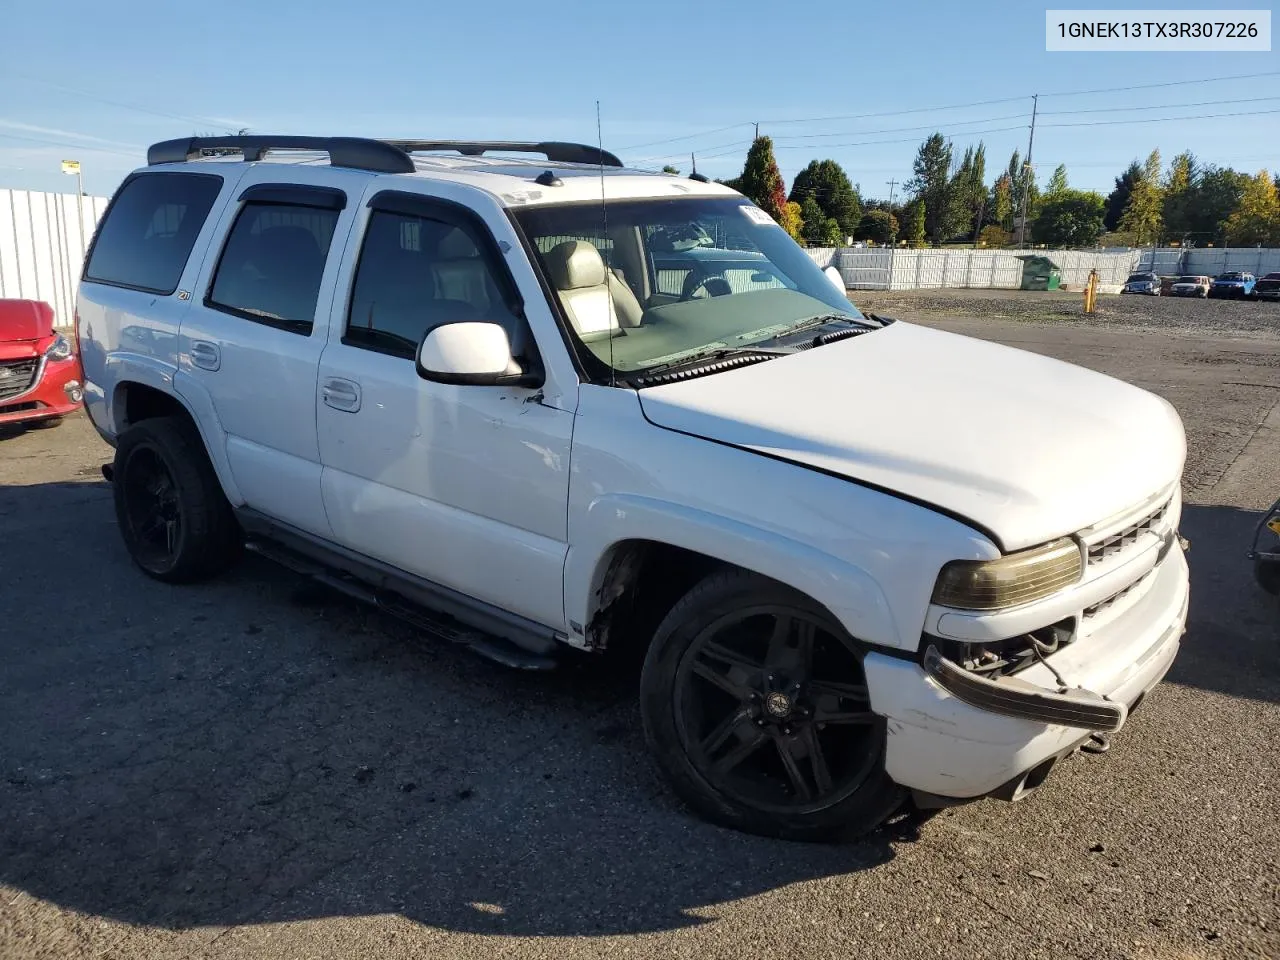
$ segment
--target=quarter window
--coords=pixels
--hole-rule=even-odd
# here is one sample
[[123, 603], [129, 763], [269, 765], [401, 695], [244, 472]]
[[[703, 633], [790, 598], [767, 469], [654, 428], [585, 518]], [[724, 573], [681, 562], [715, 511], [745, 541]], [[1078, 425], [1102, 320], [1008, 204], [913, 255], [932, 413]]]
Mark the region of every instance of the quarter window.
[[166, 295], [172, 294], [177, 287], [197, 237], [222, 187], [222, 177], [200, 174], [152, 173], [137, 175], [126, 182], [114, 199], [96, 237], [84, 274], [86, 280]]
[[376, 210], [371, 214], [354, 281], [344, 343], [412, 359], [425, 333], [443, 323], [469, 320], [494, 322], [505, 326], [514, 348], [519, 344], [524, 322], [511, 311], [495, 278], [494, 268], [471, 227], [423, 216]]
[[209, 306], [295, 332], [309, 334], [313, 326], [320, 286], [339, 211], [299, 205], [246, 202], [230, 232], [206, 302]]

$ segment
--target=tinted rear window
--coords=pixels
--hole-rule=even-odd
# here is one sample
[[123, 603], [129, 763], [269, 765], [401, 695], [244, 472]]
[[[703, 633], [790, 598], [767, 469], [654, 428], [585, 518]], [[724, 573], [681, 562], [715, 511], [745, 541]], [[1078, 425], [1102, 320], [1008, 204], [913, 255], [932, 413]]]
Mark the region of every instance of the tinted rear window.
[[222, 178], [213, 175], [170, 173], [138, 175], [127, 182], [115, 198], [98, 232], [84, 275], [87, 280], [128, 287], [166, 295], [175, 291], [196, 239], [222, 186]]

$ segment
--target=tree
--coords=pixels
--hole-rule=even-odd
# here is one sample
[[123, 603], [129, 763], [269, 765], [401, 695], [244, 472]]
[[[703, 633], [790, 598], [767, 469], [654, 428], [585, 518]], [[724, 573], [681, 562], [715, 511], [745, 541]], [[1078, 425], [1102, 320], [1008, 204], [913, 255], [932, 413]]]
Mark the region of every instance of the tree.
[[1142, 176], [1143, 172], [1142, 168], [1135, 159], [1120, 177], [1115, 178], [1115, 188], [1107, 198], [1107, 208], [1105, 218], [1106, 227], [1108, 231], [1114, 231], [1118, 228], [1120, 220], [1128, 203], [1134, 186]]
[[858, 240], [865, 240], [882, 244], [891, 244], [896, 238], [899, 227], [897, 219], [888, 210], [875, 209], [865, 212], [852, 236]]
[[666, 174], [678, 175], [681, 172], [677, 168], [669, 164], [663, 166], [662, 172]]
[[1149, 155], [1141, 175], [1133, 185], [1128, 202], [1118, 224], [1119, 230], [1133, 235], [1139, 245], [1158, 243], [1163, 227], [1162, 209], [1163, 203], [1162, 191], [1159, 180], [1161, 167], [1159, 150], [1155, 149]]
[[833, 160], [813, 160], [796, 175], [788, 200], [804, 205], [807, 199], [813, 197], [824, 217], [834, 220], [843, 235], [853, 235], [861, 218], [862, 206], [857, 192], [842, 167]]
[[951, 217], [949, 173], [952, 159], [952, 147], [940, 133], [934, 133], [920, 146], [913, 165], [914, 176], [905, 186], [920, 206], [924, 219], [924, 233], [935, 243], [942, 241]]
[[991, 224], [984, 227], [979, 234], [979, 242], [988, 247], [999, 248], [1010, 246], [1012, 240], [1011, 233], [998, 224]]
[[1275, 245], [1280, 243], [1280, 205], [1275, 182], [1265, 168], [1250, 178], [1245, 186], [1237, 210], [1226, 220], [1225, 231], [1228, 242], [1234, 245]]
[[780, 224], [787, 233], [795, 240], [799, 241], [802, 236], [803, 222], [800, 205], [789, 201], [785, 206]]
[[781, 224], [787, 202], [783, 180], [775, 158], [771, 138], [762, 135], [754, 140], [747, 154], [743, 172], [739, 179], [739, 191]]
[[1013, 225], [1013, 213], [1014, 209], [1012, 193], [1012, 179], [1006, 171], [1000, 175], [992, 186], [990, 204], [990, 220], [1007, 232], [1012, 231]]
[[1174, 157], [1163, 186], [1162, 212], [1165, 236], [1186, 240], [1191, 232], [1191, 224], [1194, 212], [1193, 205], [1200, 176], [1199, 166], [1193, 154], [1184, 151]]
[[917, 198], [904, 206], [900, 220], [902, 227], [902, 238], [913, 244], [920, 245], [926, 238], [926, 212], [924, 203]]
[[1071, 246], [1078, 247], [1094, 245], [1103, 233], [1106, 202], [1104, 197], [1097, 193], [1063, 188], [1055, 193], [1047, 191], [1040, 204], [1033, 226], [1034, 234], [1038, 242], [1054, 246]]
[[1224, 224], [1239, 206], [1247, 184], [1252, 178], [1231, 169], [1209, 166], [1200, 174], [1198, 183], [1192, 188], [1192, 194], [1188, 201], [1189, 213], [1186, 228], [1189, 238], [1199, 242], [1221, 242], [1224, 238]]
[[976, 149], [967, 148], [960, 165], [950, 182], [950, 215], [945, 232], [948, 236], [965, 235], [975, 237], [980, 228], [979, 217], [985, 217], [986, 198], [985, 177], [985, 146], [980, 142]]
[[1063, 193], [1068, 190], [1068, 181], [1066, 168], [1064, 164], [1059, 164], [1055, 169], [1046, 187], [1043, 198], [1047, 199]]
[[1021, 159], [1019, 151], [1014, 149], [1006, 171], [1010, 184], [1010, 194], [1012, 209], [1009, 225], [1011, 231], [1015, 229], [1017, 219], [1026, 219], [1029, 225], [1030, 219], [1034, 214], [1039, 198], [1039, 189], [1035, 182], [1033, 169]]

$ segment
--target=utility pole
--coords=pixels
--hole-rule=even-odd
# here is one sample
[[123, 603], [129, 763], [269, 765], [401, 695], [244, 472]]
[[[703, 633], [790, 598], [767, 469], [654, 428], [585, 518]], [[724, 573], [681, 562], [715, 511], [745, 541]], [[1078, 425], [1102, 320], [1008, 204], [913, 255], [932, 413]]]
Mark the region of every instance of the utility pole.
[[1038, 94], [1033, 96], [1033, 106], [1027, 154], [1024, 164], [1024, 179], [1021, 202], [1021, 214], [1018, 235], [1018, 244], [1020, 250], [1024, 247], [1026, 231], [1027, 209], [1030, 182], [1033, 175], [1032, 160], [1032, 152], [1036, 117], [1038, 105]]
[[759, 122], [754, 122], [754, 138], [757, 139], [759, 138]]
[[886, 183], [890, 186], [890, 193], [888, 203], [891, 208], [893, 204], [894, 190], [898, 182], [896, 179], [892, 179]]

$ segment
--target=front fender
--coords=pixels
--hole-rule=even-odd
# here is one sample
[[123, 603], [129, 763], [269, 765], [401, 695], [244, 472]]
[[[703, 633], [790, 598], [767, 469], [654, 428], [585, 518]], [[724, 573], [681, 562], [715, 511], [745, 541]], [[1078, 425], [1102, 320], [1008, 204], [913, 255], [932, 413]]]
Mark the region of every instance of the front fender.
[[565, 570], [565, 604], [568, 620], [584, 625], [590, 622], [599, 600], [595, 595], [616, 545], [629, 540], [648, 540], [679, 547], [747, 569], [789, 585], [826, 607], [851, 635], [870, 644], [902, 648], [902, 632], [894, 621], [889, 603], [876, 581], [863, 569], [799, 541], [735, 520], [694, 508], [639, 495], [613, 494], [600, 496], [591, 501], [580, 529], [583, 535], [569, 548]]

